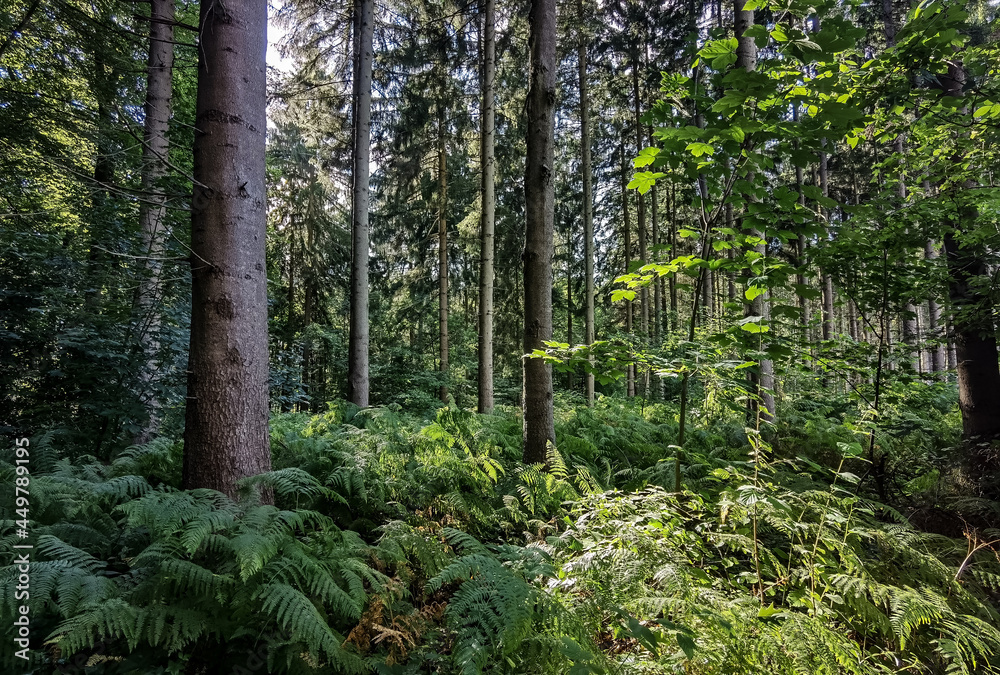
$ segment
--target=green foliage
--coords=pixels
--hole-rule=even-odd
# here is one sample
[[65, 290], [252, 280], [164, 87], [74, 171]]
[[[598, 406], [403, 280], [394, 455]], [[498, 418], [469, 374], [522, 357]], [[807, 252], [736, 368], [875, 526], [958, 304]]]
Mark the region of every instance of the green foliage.
[[[244, 652], [265, 653], [271, 672], [297, 672], [308, 665], [324, 664], [341, 672], [365, 672], [362, 658], [343, 647], [345, 633], [361, 615], [369, 589], [379, 587], [384, 578], [369, 565], [370, 550], [356, 533], [340, 530], [320, 513], [235, 502], [207, 489], [179, 492], [166, 485], [154, 489], [144, 478], [126, 473], [157, 447], [134, 448], [110, 465], [58, 463], [55, 472], [32, 477], [33, 531], [37, 536], [31, 586], [32, 625], [49, 648], [35, 643], [37, 664], [58, 665], [60, 656], [91, 652], [99, 655], [107, 672], [127, 672], [151, 663], [178, 663], [188, 667], [216, 669], [238, 661]], [[316, 480], [307, 474], [285, 470], [256, 478], [286, 498], [313, 498]], [[0, 613], [11, 626], [18, 603], [14, 599], [16, 568], [7, 566], [2, 572], [4, 593]], [[4, 465], [5, 485], [13, 485], [13, 466]], [[10, 535], [2, 543], [9, 553], [14, 540]]]

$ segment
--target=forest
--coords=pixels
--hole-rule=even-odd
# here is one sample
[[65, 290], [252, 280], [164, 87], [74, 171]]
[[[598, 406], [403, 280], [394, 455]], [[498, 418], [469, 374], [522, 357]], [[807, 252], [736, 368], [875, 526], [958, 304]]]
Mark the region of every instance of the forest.
[[1000, 4], [994, 0], [270, 0], [4, 0], [0, 13], [0, 669], [13, 675], [420, 675], [843, 674], [1000, 675]]

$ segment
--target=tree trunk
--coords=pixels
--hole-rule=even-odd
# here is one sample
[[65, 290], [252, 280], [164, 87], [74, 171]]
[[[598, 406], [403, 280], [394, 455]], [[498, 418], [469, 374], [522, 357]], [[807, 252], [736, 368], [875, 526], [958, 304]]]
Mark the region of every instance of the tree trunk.
[[352, 250], [348, 371], [348, 400], [362, 408], [368, 407], [370, 387], [369, 374], [369, 281], [368, 277], [369, 233], [370, 136], [372, 91], [373, 41], [374, 26], [373, 13], [373, 0], [355, 0], [354, 13], [353, 144], [352, 169]]
[[[642, 105], [639, 83], [639, 59], [636, 51], [633, 60], [632, 74], [633, 78], [634, 118], [636, 143], [636, 157], [643, 150], [643, 127], [641, 123]], [[640, 266], [645, 266], [648, 262], [648, 248], [646, 224], [646, 207], [644, 195], [636, 191], [636, 198], [637, 206], [636, 213]], [[640, 329], [642, 341], [647, 341], [649, 337], [649, 298], [648, 287], [644, 286], [640, 288]]]
[[443, 380], [439, 392], [439, 398], [443, 403], [448, 404], [449, 348], [448, 321], [449, 314], [448, 293], [448, 278], [449, 274], [447, 248], [448, 244], [447, 231], [447, 213], [448, 197], [446, 143], [445, 138], [445, 119], [443, 103], [439, 102], [438, 107], [438, 170], [439, 192], [438, 196], [439, 284], [439, 367]]
[[482, 104], [481, 125], [481, 230], [480, 253], [478, 411], [482, 413], [490, 413], [494, 407], [493, 384], [493, 307], [495, 208], [495, 167], [494, 144], [495, 109], [495, 0], [485, 0], [483, 34]]
[[[974, 181], [969, 180], [951, 196], [958, 209], [951, 222], [946, 223], [943, 243], [949, 275], [949, 293], [952, 329], [954, 338], [960, 408], [963, 421], [963, 437], [969, 441], [993, 441], [1000, 438], [1000, 373], [992, 300], [981, 288], [980, 278], [988, 277], [990, 271], [985, 261], [985, 244], [962, 240], [972, 233], [978, 214], [971, 190], [977, 186]], [[966, 77], [964, 66], [956, 57], [948, 66], [948, 76], [940, 78], [944, 95], [961, 98]], [[973, 457], [976, 473], [998, 469], [996, 453], [988, 457]], [[963, 157], [955, 156], [954, 161], [961, 164]]]
[[[822, 274], [822, 326], [823, 340], [827, 341], [832, 339], [834, 334], [833, 326], [834, 314], [834, 290], [832, 276], [823, 269]], [[819, 159], [819, 179], [822, 196], [827, 197], [829, 192], [828, 179], [828, 157], [826, 151], [821, 151]], [[826, 224], [824, 229], [827, 239], [829, 238], [829, 214], [827, 209], [823, 207], [824, 220]], [[825, 147], [825, 138], [822, 143]]]
[[[678, 254], [677, 245], [677, 215], [675, 185], [671, 180], [671, 187], [668, 197], [668, 212], [670, 253], [671, 259], [676, 259]], [[668, 279], [668, 286], [670, 306], [670, 324], [672, 330], [676, 330], [678, 321], [678, 298], [676, 280], [676, 275], [671, 274]]]
[[[808, 329], [810, 321], [808, 300], [804, 293], [806, 289], [806, 252], [807, 244], [805, 235], [800, 233], [797, 237], [795, 250], [797, 271], [796, 276], [796, 283], [800, 289], [797, 298], [800, 311], [800, 329], [803, 342], [808, 342]], [[795, 166], [796, 191], [799, 195], [799, 203], [804, 209], [806, 205], [805, 195], [803, 191], [803, 170], [802, 166]], [[798, 103], [792, 108], [792, 117], [794, 122], [799, 122]], [[797, 138], [793, 143], [795, 150], [800, 146]]]
[[174, 0], [151, 0], [150, 31], [142, 158], [142, 189], [146, 199], [140, 203], [139, 214], [141, 244], [145, 260], [143, 277], [140, 281], [135, 304], [143, 329], [139, 337], [145, 360], [139, 372], [140, 388], [145, 401], [148, 418], [134, 440], [136, 444], [149, 442], [159, 429], [162, 405], [153, 387], [157, 367], [156, 358], [160, 347], [159, 336], [161, 322], [160, 305], [162, 294], [162, 258], [167, 235], [166, 212], [166, 196], [161, 190], [160, 182], [167, 172], [165, 162], [170, 147], [167, 136], [171, 111], [172, 87]]
[[[628, 184], [625, 148], [623, 143], [619, 148], [621, 159], [621, 183], [625, 264], [623, 273], [629, 273], [632, 259], [632, 250], [631, 227], [627, 184]], [[636, 396], [636, 381], [634, 364], [628, 364], [626, 368], [626, 393], [629, 398]], [[634, 309], [632, 300], [626, 300], [625, 309], [625, 328], [630, 337], [633, 332], [633, 323]]]
[[[936, 342], [928, 348], [928, 368], [931, 373], [943, 372], [947, 367], [945, 351], [945, 343], [944, 336], [940, 334], [942, 314], [942, 309], [936, 298], [932, 296], [928, 301], [927, 315], [928, 319], [926, 333], [929, 339]], [[930, 261], [937, 259], [938, 255], [936, 244], [933, 240], [928, 240], [925, 245], [925, 260]]]
[[267, 283], [265, 253], [266, 227], [265, 151], [266, 109], [265, 53], [266, 47], [267, 3], [262, 0], [232, 0], [225, 5], [207, 2], [201, 5], [199, 62], [192, 212], [192, 304], [183, 476], [184, 488], [210, 488], [234, 496], [238, 479], [270, 470], [268, 376]]
[[[773, 375], [773, 361], [761, 358], [759, 362], [758, 372], [750, 374], [751, 412], [755, 417], [758, 413], [763, 420], [773, 419], [775, 415], [775, 404], [772, 392], [774, 386]], [[749, 72], [755, 70], [757, 62], [757, 48], [754, 39], [745, 37], [745, 31], [754, 25], [754, 11], [743, 8], [750, 0], [735, 0], [734, 6], [735, 18], [735, 35], [738, 41], [736, 68], [742, 68]], [[767, 293], [757, 296], [746, 305], [746, 316], [760, 316], [763, 323], [768, 318]], [[766, 243], [755, 247], [758, 253], [766, 256]], [[765, 233], [757, 231], [751, 233], [760, 238], [764, 238]], [[764, 411], [759, 410], [759, 403], [764, 405]], [[752, 197], [748, 194], [745, 201], [750, 202]], [[753, 177], [748, 175], [748, 180], [752, 183]]]
[[[529, 12], [529, 88], [526, 102], [527, 116], [527, 155], [525, 179], [526, 233], [524, 256], [524, 325], [523, 348], [526, 355], [545, 346], [543, 342], [552, 339], [552, 270], [554, 215], [554, 106], [556, 98], [556, 0], [532, 0]], [[524, 357], [523, 362], [523, 459], [525, 463], [546, 463], [547, 445], [555, 440], [551, 366], [540, 359]]]
[[[593, 204], [590, 125], [587, 46], [582, 29], [584, 25], [584, 11], [583, 0], [577, 0], [578, 19], [581, 32], [578, 47], [578, 59], [580, 102], [583, 203], [584, 246], [586, 282], [585, 341], [588, 346], [594, 342], [595, 301]], [[593, 405], [595, 396], [595, 379], [593, 373], [589, 372], [586, 375], [586, 395], [588, 407]]]
[[[573, 266], [575, 262], [573, 252], [573, 234], [572, 219], [569, 219], [567, 229], [566, 284], [567, 316], [567, 344], [572, 346], [574, 342], [573, 327], [573, 316], [572, 275]], [[574, 384], [574, 375], [572, 370], [567, 370], [566, 385], [568, 390], [572, 391]]]

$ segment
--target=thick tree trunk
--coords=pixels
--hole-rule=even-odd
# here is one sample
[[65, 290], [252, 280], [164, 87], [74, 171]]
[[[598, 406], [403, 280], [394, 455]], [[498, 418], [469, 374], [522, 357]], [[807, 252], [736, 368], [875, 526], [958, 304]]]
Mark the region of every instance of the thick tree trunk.
[[447, 210], [448, 200], [447, 167], [445, 132], [445, 119], [443, 103], [438, 104], [438, 225], [439, 263], [438, 267], [439, 281], [439, 369], [443, 378], [439, 393], [440, 400], [447, 405], [449, 391], [447, 382], [449, 375], [449, 340], [448, 325], [449, 309], [448, 288], [449, 274], [447, 249], [448, 245], [447, 228]]
[[368, 407], [370, 387], [369, 374], [369, 281], [368, 277], [369, 233], [370, 132], [371, 123], [373, 40], [374, 27], [373, 12], [374, 0], [355, 0], [354, 15], [353, 145], [352, 166], [352, 250], [348, 371], [348, 399], [360, 408]]
[[[583, 0], [578, 0], [578, 19], [581, 32], [578, 47], [578, 61], [580, 101], [583, 202], [584, 246], [586, 284], [585, 342], [589, 347], [595, 340], [594, 328], [595, 312], [594, 245], [593, 208], [589, 96], [588, 75], [587, 44], [582, 31], [584, 24], [584, 13]], [[588, 406], [593, 406], [595, 395], [595, 379], [593, 373], [587, 372], [586, 377], [586, 395]]]
[[[554, 201], [554, 106], [556, 98], [556, 0], [532, 0], [529, 12], [529, 88], [526, 102], [527, 114], [527, 155], [525, 179], [526, 233], [524, 256], [524, 324], [523, 347], [525, 355], [544, 347], [543, 342], [552, 339], [552, 317]], [[551, 367], [540, 359], [524, 357], [523, 362], [523, 458], [525, 463], [545, 463], [547, 458], [547, 443], [555, 441], [552, 378]]]
[[192, 206], [192, 307], [183, 476], [184, 488], [210, 488], [235, 496], [238, 479], [270, 470], [268, 376], [267, 282], [265, 258], [266, 222], [265, 161], [266, 103], [265, 65], [267, 9], [265, 0], [231, 0], [225, 4], [204, 2], [201, 7], [194, 174], [195, 184]]
[[493, 310], [494, 267], [495, 201], [495, 167], [494, 144], [495, 109], [495, 0], [485, 0], [483, 32], [482, 109], [481, 122], [481, 224], [480, 257], [478, 407], [479, 413], [490, 413], [494, 407], [493, 383]]
[[136, 444], [148, 442], [159, 430], [162, 404], [154, 389], [161, 320], [160, 305], [162, 294], [162, 258], [167, 235], [166, 212], [166, 198], [159, 183], [166, 174], [166, 163], [169, 147], [167, 135], [171, 113], [172, 87], [174, 0], [151, 0], [150, 33], [143, 141], [142, 189], [145, 196], [139, 211], [141, 245], [145, 258], [144, 271], [136, 296], [136, 310], [143, 327], [139, 337], [142, 346], [145, 362], [139, 372], [140, 387], [146, 406], [148, 418], [134, 440]]
[[[952, 331], [954, 338], [960, 408], [963, 421], [963, 437], [970, 441], [992, 441], [1000, 439], [1000, 372], [992, 300], [981, 289], [980, 280], [990, 274], [985, 259], [985, 244], [965, 240], [974, 228], [978, 213], [970, 191], [976, 184], [969, 180], [952, 195], [957, 209], [952, 221], [946, 224], [943, 244], [949, 275], [949, 293]], [[947, 77], [940, 77], [944, 95], [961, 98], [966, 77], [963, 63], [956, 58], [949, 65]], [[988, 456], [969, 457], [975, 473], [991, 472], [999, 469], [996, 452]], [[960, 164], [963, 158], [957, 155], [955, 161]]]

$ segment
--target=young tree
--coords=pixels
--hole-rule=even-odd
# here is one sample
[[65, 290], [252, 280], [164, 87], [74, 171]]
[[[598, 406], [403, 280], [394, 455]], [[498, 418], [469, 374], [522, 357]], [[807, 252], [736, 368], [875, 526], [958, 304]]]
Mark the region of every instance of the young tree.
[[360, 407], [367, 407], [369, 402], [369, 292], [368, 269], [369, 229], [369, 196], [373, 37], [373, 0], [356, 0], [354, 23], [353, 145], [352, 166], [352, 253], [350, 303], [351, 307], [348, 366], [348, 399]]
[[[529, 15], [529, 89], [526, 103], [527, 115], [527, 156], [525, 176], [526, 230], [524, 254], [524, 322], [523, 347], [525, 354], [544, 348], [544, 341], [552, 339], [552, 311], [554, 207], [554, 108], [556, 93], [556, 0], [532, 0]], [[547, 454], [547, 443], [555, 440], [552, 378], [551, 367], [543, 359], [523, 358], [523, 458], [525, 463], [545, 463]]]
[[198, 77], [191, 248], [192, 284], [191, 328], [183, 471], [184, 488], [211, 488], [234, 496], [238, 479], [270, 470], [268, 397], [267, 284], [265, 264], [266, 210], [265, 173], [266, 88], [265, 69], [267, 6], [265, 0], [231, 0], [226, 3], [206, 2], [201, 5], [200, 28], [201, 39]]

